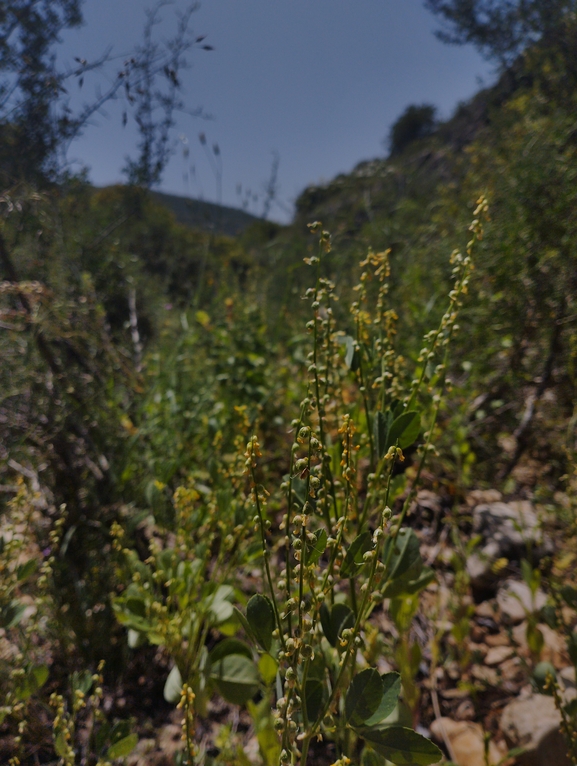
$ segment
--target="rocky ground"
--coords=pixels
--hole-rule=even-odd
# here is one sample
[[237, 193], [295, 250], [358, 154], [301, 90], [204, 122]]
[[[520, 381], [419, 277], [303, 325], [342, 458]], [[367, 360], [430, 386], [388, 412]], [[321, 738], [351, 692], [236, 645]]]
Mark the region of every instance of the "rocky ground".
[[[437, 579], [423, 594], [420, 612], [411, 631], [421, 646], [423, 657], [416, 680], [420, 691], [418, 730], [432, 737], [445, 751], [449, 760], [460, 766], [570, 766], [565, 741], [560, 731], [561, 717], [554, 700], [543, 686], [548, 672], [555, 672], [564, 702], [577, 698], [575, 669], [568, 654], [566, 635], [547, 618], [555, 602], [554, 588], [575, 578], [575, 543], [565, 535], [554, 512], [538, 509], [529, 499], [504, 500], [497, 490], [471, 492], [462, 507], [450, 510], [447, 500], [428, 490], [420, 491], [409, 518], [421, 540], [421, 552], [426, 563], [436, 569]], [[215, 742], [222, 747], [223, 735], [242, 746], [248, 758], [258, 763], [258, 743], [249, 717], [216, 700], [209, 721], [204, 721], [204, 745], [210, 750]], [[170, 766], [180, 745], [180, 720], [175, 711], [153, 736], [145, 736], [128, 760], [129, 766]], [[399, 637], [385, 610], [374, 615], [374, 622], [392, 647]], [[567, 630], [575, 629], [577, 613], [567, 605], [559, 607]], [[383, 657], [383, 671], [391, 668]], [[330, 762], [319, 754], [319, 762]]]
[[[407, 723], [438, 742], [448, 759], [459, 766], [569, 766], [558, 706], [546, 687], [547, 672], [556, 674], [560, 699], [565, 703], [577, 698], [574, 661], [569, 655], [567, 638], [577, 626], [577, 613], [558, 595], [565, 585], [576, 586], [577, 537], [568, 533], [566, 520], [560, 518], [558, 508], [536, 506], [530, 499], [505, 499], [495, 490], [471, 492], [460, 506], [431, 490], [420, 491], [407, 519], [421, 540], [421, 553], [425, 563], [435, 569], [437, 579], [423, 592], [419, 610], [410, 632], [410, 640], [420, 646], [422, 656], [415, 679], [418, 701]], [[114, 717], [134, 717], [140, 741], [127, 760], [128, 766], [172, 766], [182, 745], [181, 713], [162, 699], [162, 688], [169, 668], [168, 659], [159, 648], [151, 647], [135, 654], [128, 672], [117, 686], [105, 690], [104, 709]], [[220, 755], [219, 761], [244, 766], [260, 761], [258, 741], [249, 714], [215, 697], [197, 728], [202, 753]], [[371, 618], [386, 646], [377, 663], [382, 673], [393, 668], [400, 635], [388, 615], [386, 602]], [[337, 759], [327, 742], [313, 759], [324, 766]], [[0, 631], [0, 652], [10, 651], [10, 647]]]

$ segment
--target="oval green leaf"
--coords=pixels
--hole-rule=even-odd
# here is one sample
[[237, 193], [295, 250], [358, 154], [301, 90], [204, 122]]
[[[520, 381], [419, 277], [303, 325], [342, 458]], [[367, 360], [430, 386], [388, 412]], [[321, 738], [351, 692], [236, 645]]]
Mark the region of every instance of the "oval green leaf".
[[138, 743], [138, 735], [134, 733], [125, 737], [109, 747], [107, 751], [107, 758], [111, 760], [126, 757], [131, 753]]
[[16, 600], [12, 600], [7, 606], [0, 610], [0, 627], [8, 629], [12, 628], [19, 624], [24, 617], [27, 608], [26, 605]]
[[272, 634], [276, 626], [273, 606], [269, 598], [259, 594], [255, 594], [249, 601], [247, 607], [247, 620], [254, 635], [258, 642], [265, 651], [269, 651], [272, 644]]
[[364, 558], [364, 554], [372, 548], [372, 535], [368, 530], [360, 534], [354, 539], [346, 553], [345, 558], [341, 566], [340, 573], [341, 577], [348, 578], [354, 576], [365, 563]]
[[350, 607], [343, 603], [336, 603], [330, 610], [324, 602], [321, 607], [320, 614], [321, 624], [325, 635], [330, 644], [334, 647], [343, 630], [354, 627], [354, 615]]
[[319, 679], [313, 678], [307, 680], [305, 689], [304, 702], [308, 720], [310, 722], [316, 720], [322, 709], [323, 703], [324, 683]]
[[132, 628], [129, 628], [128, 633], [128, 644], [129, 648], [134, 649], [139, 647], [145, 643], [146, 638], [145, 634]]
[[382, 688], [382, 695], [380, 703], [372, 716], [365, 721], [365, 725], [370, 727], [379, 723], [392, 714], [397, 705], [401, 689], [401, 678], [399, 674], [395, 672], [390, 672], [381, 676]]
[[417, 439], [420, 432], [420, 414], [416, 411], [412, 410], [402, 414], [393, 421], [388, 432], [386, 449], [393, 446], [398, 442], [400, 447], [404, 449], [411, 445]]
[[379, 459], [384, 456], [388, 447], [387, 444], [387, 436], [393, 421], [393, 414], [389, 411], [385, 414], [380, 410], [375, 413], [373, 425], [373, 430], [375, 447]]
[[36, 571], [37, 567], [37, 561], [34, 559], [29, 559], [28, 561], [18, 567], [17, 572], [17, 578], [20, 582], [26, 579]]
[[311, 543], [307, 541], [306, 546], [306, 565], [312, 565], [317, 564], [325, 550], [328, 537], [325, 529], [319, 529], [314, 532], [315, 541]]
[[234, 638], [227, 638], [217, 644], [210, 652], [209, 657], [211, 663], [215, 663], [227, 655], [236, 654], [244, 656], [252, 661], [252, 652], [249, 646], [241, 640]]
[[253, 662], [243, 655], [227, 655], [212, 665], [210, 676], [222, 697], [227, 701], [233, 704], [243, 705], [255, 695], [259, 686], [259, 677], [258, 672]]
[[178, 667], [175, 665], [170, 672], [166, 680], [163, 692], [164, 698], [168, 703], [175, 703], [180, 700], [183, 684], [182, 678]]
[[278, 662], [269, 654], [262, 654], [259, 659], [258, 664], [258, 669], [265, 684], [270, 685], [275, 681], [278, 669]]
[[352, 726], [360, 726], [373, 716], [380, 704], [383, 693], [383, 683], [377, 670], [368, 667], [354, 677], [345, 698], [345, 721]]
[[365, 727], [357, 729], [358, 734], [363, 737], [368, 744], [391, 762], [400, 766], [428, 766], [439, 763], [443, 756], [439, 748], [431, 741], [411, 729], [398, 726], [390, 726], [388, 727]]

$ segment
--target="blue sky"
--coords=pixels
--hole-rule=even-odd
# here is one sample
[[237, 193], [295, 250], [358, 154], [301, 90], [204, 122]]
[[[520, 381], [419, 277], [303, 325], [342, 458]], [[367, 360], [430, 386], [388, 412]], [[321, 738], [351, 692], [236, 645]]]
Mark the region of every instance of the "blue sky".
[[[351, 169], [360, 161], [384, 155], [382, 141], [394, 121], [408, 104], [428, 102], [437, 105], [441, 117], [449, 116], [457, 103], [492, 81], [491, 69], [472, 48], [445, 46], [434, 37], [436, 19], [416, 0], [204, 0], [191, 19], [196, 34], [205, 34], [214, 51], [192, 51], [189, 69], [183, 75], [185, 101], [189, 111], [201, 106], [211, 119], [179, 115], [174, 136], [178, 148], [164, 174], [161, 190], [212, 201], [216, 200], [216, 179], [197, 137], [203, 131], [210, 145], [217, 141], [221, 151], [223, 175], [222, 198], [225, 204], [239, 206], [238, 185], [259, 195], [250, 211], [261, 213], [263, 187], [269, 175], [274, 151], [281, 157], [278, 175], [280, 205], [270, 210], [273, 218], [286, 221], [296, 197], [308, 184], [322, 182]], [[59, 49], [59, 59], [93, 58], [109, 47], [120, 57], [140, 40], [146, 9], [153, 4], [142, 0], [84, 0], [85, 26], [67, 32]], [[137, 134], [131, 120], [123, 129], [121, 103], [110, 103], [71, 147], [69, 160], [88, 167], [91, 180], [99, 186], [122, 180], [121, 169], [127, 154], [134, 149]], [[163, 9], [159, 35], [167, 37], [174, 26], [174, 12], [187, 6], [185, 0], [177, 0]], [[183, 159], [183, 142], [187, 140], [190, 152], [188, 163]], [[95, 82], [87, 80], [83, 95], [89, 96]]]

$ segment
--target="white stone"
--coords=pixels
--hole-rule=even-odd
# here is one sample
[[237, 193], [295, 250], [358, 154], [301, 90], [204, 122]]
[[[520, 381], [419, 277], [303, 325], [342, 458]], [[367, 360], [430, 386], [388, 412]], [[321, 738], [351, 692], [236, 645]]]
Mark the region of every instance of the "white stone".
[[515, 624], [523, 621], [528, 614], [533, 613], [541, 609], [546, 604], [546, 597], [542, 590], [537, 590], [534, 598], [530, 589], [525, 582], [511, 580], [507, 580], [497, 594], [497, 602], [500, 609], [502, 617], [505, 621]]
[[[483, 729], [479, 724], [461, 721], [455, 721], [447, 717], [443, 717], [434, 721], [431, 725], [431, 732], [436, 742], [443, 743], [445, 736], [451, 745], [455, 762], [459, 766], [486, 766], [484, 754], [484, 740]], [[489, 765], [493, 766], [501, 762], [504, 755], [492, 740], [489, 746]]]
[[503, 712], [501, 720], [501, 729], [510, 747], [523, 747], [526, 751], [516, 759], [518, 766], [570, 766], [565, 740], [559, 729], [561, 719], [553, 698], [545, 695], [536, 694], [524, 699], [517, 699], [507, 705]]

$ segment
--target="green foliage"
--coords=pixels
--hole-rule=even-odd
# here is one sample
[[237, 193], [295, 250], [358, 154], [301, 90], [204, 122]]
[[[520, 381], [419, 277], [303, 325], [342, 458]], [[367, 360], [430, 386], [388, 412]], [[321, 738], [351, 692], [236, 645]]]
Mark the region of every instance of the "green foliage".
[[[140, 135], [137, 159], [127, 159], [126, 172], [130, 182], [147, 188], [158, 183], [172, 151], [171, 132], [174, 125], [174, 111], [183, 108], [179, 72], [187, 65], [186, 54], [193, 46], [212, 51], [212, 46], [200, 44], [205, 37], [194, 37], [189, 29], [190, 18], [197, 5], [193, 3], [178, 19], [177, 31], [172, 38], [161, 42], [154, 39], [154, 28], [159, 22], [159, 12], [166, 3], [159, 1], [147, 14], [142, 43], [126, 57], [122, 68], [112, 74], [106, 87], [97, 89], [95, 97], [75, 110], [71, 107], [69, 93], [65, 85], [72, 81], [82, 89], [86, 77], [110, 63], [109, 52], [92, 62], [76, 57], [73, 65], [59, 66], [55, 48], [63, 32], [82, 25], [81, 0], [15, 0], [0, 11], [0, 134], [2, 141], [0, 152], [0, 172], [4, 186], [26, 179], [43, 185], [67, 177], [66, 153], [70, 144], [88, 125], [91, 117], [122, 90], [126, 109], [131, 109]], [[124, 110], [123, 123], [127, 123], [128, 115]]]
[[[113, 526], [114, 547], [120, 556], [116, 577], [124, 583], [113, 602], [118, 621], [129, 630], [129, 643], [137, 650], [143, 639], [165, 648], [175, 663], [165, 683], [164, 696], [186, 710], [187, 758], [194, 758], [194, 715], [203, 713], [213, 690], [231, 704], [246, 705], [263, 725], [259, 742], [263, 754], [279, 749], [282, 762], [302, 739], [304, 763], [311, 739], [322, 731], [351, 753], [358, 738], [397, 763], [410, 756], [415, 763], [431, 763], [440, 751], [417, 734], [401, 728], [386, 731], [383, 722], [397, 706], [402, 681], [397, 673], [381, 675], [374, 669], [359, 670], [355, 659], [366, 622], [385, 597], [392, 598], [390, 611], [403, 637], [407, 637], [420, 592], [431, 582], [431, 573], [423, 565], [416, 536], [403, 523], [428, 451], [428, 442], [421, 448], [413, 483], [400, 513], [391, 521], [393, 468], [405, 459], [401, 446], [408, 447], [420, 436], [422, 412], [435, 423], [441, 396], [432, 398], [433, 391], [443, 389], [447, 349], [468, 277], [472, 243], [481, 233], [477, 222], [465, 257], [453, 254], [455, 286], [438, 328], [427, 334], [421, 358], [431, 361], [440, 354], [445, 362], [428, 375], [423, 365], [411, 381], [397, 361], [392, 330], [393, 314], [387, 307], [387, 254], [369, 253], [352, 308], [357, 366], [343, 353], [331, 307], [336, 299], [331, 281], [321, 276], [320, 263], [330, 250], [328, 233], [321, 231], [319, 255], [308, 259], [317, 272], [316, 286], [308, 291], [314, 318], [306, 324], [311, 338], [307, 387], [298, 418], [292, 420], [293, 443], [288, 474], [271, 502], [283, 510], [282, 569], [273, 573], [267, 492], [258, 480], [260, 449], [256, 436], [249, 439], [243, 458], [236, 439], [237, 455], [226, 462], [215, 452], [213, 468], [174, 493], [174, 533], [160, 529], [150, 539], [144, 562], [118, 523]], [[231, 585], [253, 557], [262, 557], [265, 593], [255, 593], [242, 610], [243, 595]], [[408, 646], [412, 660], [408, 667], [399, 648], [406, 699], [414, 706], [415, 647]], [[360, 494], [355, 473], [360, 450], [373, 470]], [[357, 401], [344, 409], [336, 395], [349, 379], [356, 388]], [[378, 438], [385, 446], [375, 450], [372, 425], [379, 417], [385, 426]], [[267, 714], [253, 703], [258, 691], [272, 703]], [[203, 330], [211, 330], [210, 316], [201, 310], [196, 317]], [[255, 650], [234, 635], [242, 627]], [[217, 643], [208, 651], [207, 637], [217, 634]], [[260, 391], [247, 386], [248, 401]], [[359, 437], [349, 411], [359, 420]], [[251, 428], [244, 406], [244, 429]], [[250, 386], [250, 372], [240, 379]], [[212, 349], [212, 358], [218, 362], [218, 349]], [[279, 732], [280, 740], [270, 739], [273, 731]], [[274, 683], [277, 706], [271, 701]], [[483, 200], [477, 212], [486, 211]]]
[[[1, 723], [9, 733], [25, 732], [18, 746], [23, 757], [47, 736], [27, 727], [55, 694], [48, 722], [59, 759], [121, 759], [136, 744], [130, 723], [100, 716], [103, 684], [123, 684], [127, 671], [163, 658], [155, 694], [182, 710], [184, 747], [179, 763], [249, 764], [233, 726], [225, 722], [213, 737], [220, 754], [206, 753], [196, 724], [208, 713], [212, 695], [249, 712], [264, 765], [316, 758], [318, 736], [341, 756], [369, 766], [391, 762], [432, 764], [441, 754], [409, 727], [420, 716], [418, 671], [426, 661], [436, 670], [442, 638], [425, 647], [413, 622], [435, 574], [423, 561], [409, 511], [422, 478], [438, 482], [455, 501], [453, 517], [436, 520], [451, 527], [454, 583], [447, 606], [453, 657], [466, 669], [472, 610], [466, 564], [479, 539], [460, 540], [464, 520], [455, 513], [466, 487], [487, 480], [515, 491], [515, 466], [527, 455], [548, 467], [539, 497], [553, 495], [574, 446], [575, 349], [574, 208], [575, 152], [571, 56], [561, 56], [560, 39], [528, 50], [519, 70], [420, 141], [302, 195], [293, 227], [256, 226], [237, 241], [186, 229], [139, 189], [92, 190], [77, 179], [57, 194], [18, 188], [2, 196], [0, 367], [0, 471], [6, 490], [0, 537], [0, 625], [23, 659], [14, 667], [0, 659]], [[569, 738], [575, 727], [576, 708], [563, 702], [549, 668], [536, 664], [543, 644], [542, 621], [565, 634], [570, 661], [577, 662], [577, 637], [565, 614], [576, 606], [574, 583], [558, 561], [550, 574], [525, 561], [521, 572], [532, 593], [547, 587], [548, 605], [526, 615], [535, 686], [556, 698]], [[481, 242], [484, 199], [477, 206], [465, 249], [458, 246], [471, 214], [465, 199], [486, 188], [494, 204]], [[318, 249], [309, 243], [303, 223], [313, 213], [329, 217], [335, 240], [317, 223]], [[562, 521], [575, 528], [574, 478], [568, 477]], [[88, 670], [106, 655], [108, 679]], [[377, 630], [381, 616], [393, 623], [390, 639]], [[568, 44], [573, 33], [567, 17], [560, 37]], [[380, 674], [382, 655], [397, 672]], [[473, 243], [479, 252], [474, 274], [470, 257]]]
[[574, 0], [481, 0], [425, 0], [425, 5], [445, 22], [444, 28], [437, 35], [446, 42], [461, 44], [472, 43], [488, 58], [496, 59], [500, 63], [509, 64], [528, 46], [543, 38], [548, 42], [551, 35], [575, 11], [576, 7]]
[[[0, 22], [0, 133], [2, 140], [0, 163], [4, 184], [7, 176], [11, 181], [16, 177], [41, 178], [44, 172], [53, 173], [61, 144], [69, 139], [77, 128], [60, 99], [66, 75], [56, 67], [54, 47], [63, 31], [81, 25], [80, 0], [44, 0], [38, 3], [27, 0], [15, 0], [3, 7]], [[81, 64], [76, 74], [85, 69]]]
[[391, 127], [388, 142], [389, 151], [391, 156], [401, 153], [412, 143], [417, 140], [430, 136], [434, 132], [436, 125], [435, 115], [436, 109], [433, 105], [424, 104], [419, 106], [415, 105], [408, 106], [403, 113], [395, 122]]

